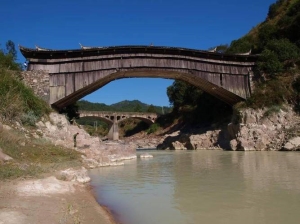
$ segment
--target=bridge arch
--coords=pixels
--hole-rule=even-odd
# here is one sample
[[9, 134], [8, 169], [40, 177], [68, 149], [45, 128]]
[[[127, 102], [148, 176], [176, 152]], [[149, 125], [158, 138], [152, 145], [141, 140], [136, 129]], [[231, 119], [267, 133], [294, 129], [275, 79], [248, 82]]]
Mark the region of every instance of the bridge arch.
[[106, 47], [75, 50], [62, 50], [58, 51], [45, 49], [37, 50], [20, 47], [21, 52], [29, 61], [28, 70], [45, 70], [49, 72], [50, 104], [54, 107], [60, 109], [72, 103], [93, 92], [112, 81], [118, 79], [134, 77], [151, 77], [173, 79], [180, 79], [198, 87], [225, 102], [232, 105], [250, 96], [252, 89], [251, 77], [253, 68], [257, 59], [256, 55], [229, 55], [197, 50], [181, 48], [160, 47], [146, 46], [122, 46], [118, 47]]

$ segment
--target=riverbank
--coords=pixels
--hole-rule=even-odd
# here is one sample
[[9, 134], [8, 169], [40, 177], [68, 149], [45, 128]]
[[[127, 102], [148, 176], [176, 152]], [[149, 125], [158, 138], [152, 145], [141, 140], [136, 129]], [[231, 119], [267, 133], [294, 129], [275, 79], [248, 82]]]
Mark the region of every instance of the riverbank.
[[[280, 144], [276, 144], [276, 150], [291, 138], [295, 137], [295, 131], [291, 132], [298, 122], [292, 110], [280, 110], [279, 113], [266, 116], [264, 111], [259, 111], [255, 117], [254, 112], [245, 111], [242, 115], [236, 128], [229, 125], [227, 130], [203, 130], [186, 133], [179, 131], [166, 135], [157, 137], [144, 135], [135, 136], [124, 141], [112, 142], [107, 141], [103, 142], [98, 138], [89, 136], [80, 126], [70, 124], [64, 116], [54, 113], [49, 114], [49, 120], [45, 118], [37, 123], [35, 129], [25, 128], [19, 124], [8, 126], [4, 124], [1, 131], [3, 152], [10, 156], [10, 162], [5, 162], [5, 154], [2, 168], [6, 168], [6, 172], [2, 172], [4, 177], [8, 175], [13, 178], [29, 176], [38, 178], [41, 173], [46, 173], [47, 178], [33, 179], [16, 179], [2, 182], [0, 188], [0, 224], [13, 223], [101, 223], [115, 223], [108, 209], [99, 205], [93, 196], [91, 189], [86, 185], [75, 182], [61, 176], [57, 179], [47, 173], [72, 167], [77, 168], [83, 166], [90, 168], [109, 166], [123, 165], [122, 159], [136, 159], [135, 148], [153, 148], [163, 143], [167, 149], [224, 149], [222, 142], [227, 143], [232, 150], [265, 150], [265, 147], [256, 147], [261, 142], [269, 146], [268, 141], [274, 142], [273, 138], [280, 135]], [[255, 147], [233, 148], [234, 145], [243, 146], [248, 142], [255, 142]], [[73, 133], [79, 133], [77, 140], [77, 147], [74, 151]], [[261, 138], [255, 138], [254, 133], [261, 133]], [[19, 136], [15, 136], [15, 130], [20, 131]], [[264, 133], [258, 132], [257, 129], [262, 129]], [[298, 149], [297, 145], [290, 150]], [[240, 144], [232, 144], [238, 140]], [[243, 136], [247, 140], [240, 140]], [[10, 172], [13, 167], [15, 172]], [[14, 141], [18, 144], [10, 144]], [[288, 130], [289, 135], [285, 134]]]
[[[99, 205], [93, 196], [91, 189], [87, 183], [89, 181], [82, 157], [84, 149], [89, 147], [88, 143], [98, 143], [93, 139], [89, 139], [87, 134], [76, 126], [71, 126], [62, 115], [52, 113], [49, 119], [53, 118], [54, 122], [45, 119], [38, 124], [44, 128], [37, 128], [25, 127], [16, 122], [16, 124], [12, 123], [0, 125], [0, 178], [1, 182], [0, 187], [0, 224], [33, 224], [37, 223], [50, 224], [57, 223], [61, 224], [76, 223], [86, 224], [93, 223], [114, 224], [115, 222], [108, 209]], [[80, 132], [79, 145], [78, 149], [74, 151], [73, 144], [73, 133]]]
[[58, 180], [55, 176], [51, 176], [42, 179], [31, 179], [27, 180], [21, 179], [2, 182], [0, 186], [0, 224], [21, 224], [36, 223], [51, 224], [55, 223], [64, 224], [73, 223], [88, 224], [92, 223], [111, 224], [115, 224], [116, 223], [107, 208], [99, 206], [93, 195], [91, 188], [88, 184], [82, 184], [71, 181]]

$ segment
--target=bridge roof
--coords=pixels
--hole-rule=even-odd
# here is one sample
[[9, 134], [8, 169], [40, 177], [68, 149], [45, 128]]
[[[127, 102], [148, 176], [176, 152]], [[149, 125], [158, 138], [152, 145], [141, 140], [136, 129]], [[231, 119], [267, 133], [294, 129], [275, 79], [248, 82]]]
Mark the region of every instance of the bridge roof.
[[43, 49], [35, 49], [19, 46], [21, 52], [25, 58], [30, 59], [60, 59], [69, 58], [86, 57], [102, 55], [124, 54], [135, 53], [152, 53], [161, 54], [189, 56], [203, 58], [208, 58], [212, 59], [233, 61], [248, 62], [253, 62], [257, 61], [258, 55], [248, 55], [228, 54], [224, 54], [220, 53], [194, 49], [175, 47], [153, 46], [143, 46], [133, 45], [131, 46], [120, 46], [98, 47], [93, 47], [86, 49], [61, 50]]

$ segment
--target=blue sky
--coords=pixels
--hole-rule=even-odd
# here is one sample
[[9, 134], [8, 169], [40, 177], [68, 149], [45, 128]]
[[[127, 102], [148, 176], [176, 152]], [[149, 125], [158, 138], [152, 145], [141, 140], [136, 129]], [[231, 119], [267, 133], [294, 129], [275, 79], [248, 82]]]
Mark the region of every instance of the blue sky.
[[[1, 2], [0, 13], [0, 47], [4, 48], [7, 40], [11, 40], [16, 44], [32, 48], [36, 45], [44, 48], [57, 49], [78, 49], [80, 43], [87, 46], [147, 45], [181, 47], [204, 50], [220, 44], [229, 44], [232, 40], [240, 38], [259, 23], [265, 20], [270, 5], [277, 0], [254, 0], [250, 1], [234, 0], [187, 0], [183, 1], [175, 0], [89, 0], [82, 1], [74, 0], [51, 0], [47, 1], [35, 0], [6, 0]], [[109, 105], [124, 100], [139, 100], [145, 103], [168, 107], [169, 103], [166, 93], [166, 88], [172, 84], [174, 80], [139, 78], [131, 78], [114, 81], [84, 98], [92, 102], [101, 102]], [[24, 57], [18, 52], [18, 58], [21, 63], [25, 61]]]

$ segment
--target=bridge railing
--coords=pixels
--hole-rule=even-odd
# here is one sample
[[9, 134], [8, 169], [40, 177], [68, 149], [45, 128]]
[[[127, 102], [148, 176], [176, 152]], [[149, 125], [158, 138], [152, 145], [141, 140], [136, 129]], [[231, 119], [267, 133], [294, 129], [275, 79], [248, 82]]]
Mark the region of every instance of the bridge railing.
[[158, 116], [160, 115], [156, 113], [144, 112], [130, 112], [114, 111], [85, 111], [81, 110], [77, 112], [79, 112], [79, 114], [109, 114], [114, 115], [118, 114], [123, 115], [141, 115], [139, 116], [147, 115], [154, 116]]

